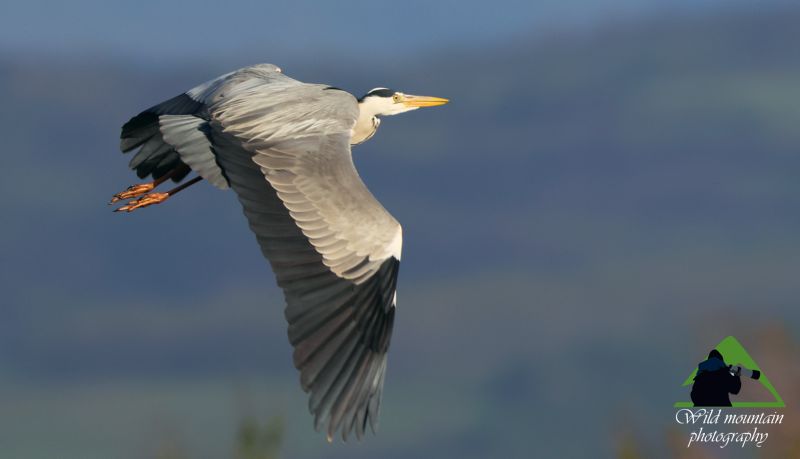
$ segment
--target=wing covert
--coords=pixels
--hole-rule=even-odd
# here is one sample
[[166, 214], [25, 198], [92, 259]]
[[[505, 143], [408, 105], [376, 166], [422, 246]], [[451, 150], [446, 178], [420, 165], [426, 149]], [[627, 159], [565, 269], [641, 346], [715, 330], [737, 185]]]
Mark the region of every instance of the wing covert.
[[295, 222], [323, 258], [324, 264], [340, 277], [360, 283], [376, 272], [382, 262], [390, 257], [401, 259], [402, 230], [399, 224], [374, 197], [360, 178], [353, 163], [349, 145], [350, 132], [358, 114], [357, 102], [351, 95], [339, 90], [330, 90], [320, 85], [307, 85], [292, 80], [267, 85], [269, 92], [262, 87], [250, 86], [212, 106], [212, 115], [225, 132], [241, 142], [286, 207]]

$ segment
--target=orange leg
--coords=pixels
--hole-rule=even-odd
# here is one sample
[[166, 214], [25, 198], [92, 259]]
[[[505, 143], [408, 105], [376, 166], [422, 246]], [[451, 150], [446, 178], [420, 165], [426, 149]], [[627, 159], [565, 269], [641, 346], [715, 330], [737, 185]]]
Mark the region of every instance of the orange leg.
[[186, 166], [178, 166], [163, 176], [151, 182], [129, 186], [126, 190], [115, 194], [108, 204], [110, 205], [122, 200], [130, 199], [141, 196], [151, 191], [161, 184], [174, 176], [178, 173], [187, 170]]
[[134, 210], [163, 202], [173, 195], [190, 186], [202, 180], [202, 177], [198, 176], [189, 181], [182, 184], [164, 193], [153, 193], [145, 194], [138, 199], [130, 201], [125, 205], [114, 210], [114, 212], [131, 212]]

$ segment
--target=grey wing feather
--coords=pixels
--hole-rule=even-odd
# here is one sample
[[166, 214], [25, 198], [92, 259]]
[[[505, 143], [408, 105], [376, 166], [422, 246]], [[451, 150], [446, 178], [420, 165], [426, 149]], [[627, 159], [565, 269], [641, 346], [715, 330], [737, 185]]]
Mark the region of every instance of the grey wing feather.
[[344, 92], [298, 82], [282, 75], [252, 73], [228, 77], [227, 81], [206, 92], [212, 130], [212, 142], [217, 161], [242, 204], [244, 212], [264, 254], [270, 262], [286, 298], [289, 341], [295, 347], [294, 364], [300, 371], [302, 389], [310, 392], [309, 409], [315, 417], [315, 428], [326, 430], [329, 438], [339, 431], [345, 440], [352, 433], [362, 439], [368, 425], [376, 430], [388, 350], [395, 310], [395, 295], [400, 253], [400, 226], [371, 195], [353, 168], [348, 136], [357, 115], [356, 99]]
[[401, 259], [402, 230], [399, 224], [372, 195], [358, 176], [350, 152], [350, 132], [358, 113], [355, 99], [344, 91], [330, 90], [318, 85], [309, 85], [291, 81], [274, 81], [265, 87], [251, 86], [212, 106], [213, 116], [226, 132], [239, 139], [247, 150], [253, 153], [253, 159], [283, 202], [297, 224], [323, 258], [324, 264], [340, 277], [361, 283], [376, 272], [382, 262], [390, 257]]
[[217, 163], [211, 143], [207, 137], [210, 129], [207, 120], [190, 115], [160, 115], [159, 120], [159, 126], [164, 143], [173, 147], [178, 154], [182, 162], [186, 164], [194, 171], [215, 186], [221, 189], [228, 189], [228, 183]]
[[[228, 187], [227, 181], [218, 166], [207, 134], [209, 130], [207, 105], [222, 96], [220, 89], [234, 79], [246, 79], [255, 74], [265, 74], [274, 73], [275, 66], [268, 64], [262, 64], [226, 74], [200, 85], [180, 95], [147, 109], [127, 122], [122, 128], [120, 148], [124, 153], [139, 148], [129, 164], [141, 179], [151, 174], [156, 179], [184, 164], [217, 187], [223, 189]], [[188, 170], [172, 177], [176, 181], [183, 179]]]
[[[185, 94], [181, 94], [160, 104], [154, 106], [142, 112], [128, 121], [122, 128], [120, 144], [120, 148], [125, 154], [139, 147], [138, 152], [134, 155], [129, 164], [130, 168], [135, 170], [139, 179], [151, 175], [155, 180], [183, 164], [177, 155], [172, 145], [164, 142], [159, 126], [159, 119], [161, 115], [169, 114], [180, 115], [187, 115], [200, 112], [203, 108], [202, 104]], [[189, 171], [188, 167], [184, 171], [172, 177], [173, 181], [181, 181]]]

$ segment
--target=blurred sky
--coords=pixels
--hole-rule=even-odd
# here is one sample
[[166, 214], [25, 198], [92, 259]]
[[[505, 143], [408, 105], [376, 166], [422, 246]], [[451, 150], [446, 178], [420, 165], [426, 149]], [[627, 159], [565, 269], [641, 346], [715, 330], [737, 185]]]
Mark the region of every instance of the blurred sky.
[[[0, 10], [0, 49], [9, 52], [45, 51], [50, 53], [74, 55], [104, 53], [137, 59], [198, 59], [209, 55], [260, 52], [265, 59], [278, 60], [293, 54], [325, 51], [345, 54], [376, 53], [385, 54], [417, 52], [423, 49], [480, 46], [501, 43], [518, 36], [526, 36], [556, 29], [590, 26], [629, 18], [665, 13], [695, 12], [723, 5], [727, 8], [752, 3], [746, 0], [553, 0], [531, 1], [523, 0], [371, 1], [353, 0], [335, 1], [276, 1], [250, 0], [231, 2], [200, 0], [163, 1], [80, 0], [65, 2], [33, 0], [5, 2]], [[790, 0], [772, 0], [761, 4], [790, 3]]]
[[[0, 192], [0, 457], [104, 459], [156, 457], [152, 450], [164, 441], [183, 441], [191, 459], [218, 459], [228, 454], [241, 408], [262, 417], [284, 415], [287, 427], [283, 458], [529, 457], [532, 443], [543, 457], [612, 457], [618, 427], [639, 429], [637, 439], [662, 451], [674, 401], [687, 395], [680, 384], [711, 345], [732, 333], [761, 365], [769, 336], [800, 337], [800, 213], [800, 90], [800, 56], [791, 45], [800, 42], [800, 10], [796, 1], [692, 0], [455, 1], [415, 2], [140, 2], [96, 1], [3, 3], [0, 7], [0, 133], [2, 141]], [[166, 204], [128, 215], [112, 214], [105, 204], [111, 195], [137, 180], [118, 151], [120, 125], [140, 110], [237, 66], [266, 61], [278, 62], [292, 78], [329, 83], [357, 93], [379, 85], [451, 98], [451, 105], [386, 119], [374, 139], [355, 150], [355, 162], [368, 187], [404, 226], [404, 251], [381, 431], [361, 444], [329, 445], [313, 431], [287, 342], [282, 297], [233, 196], [201, 183]], [[800, 407], [800, 396], [783, 390], [792, 386], [790, 358], [775, 356], [766, 373], [789, 404]], [[789, 344], [773, 345], [791, 355]]]

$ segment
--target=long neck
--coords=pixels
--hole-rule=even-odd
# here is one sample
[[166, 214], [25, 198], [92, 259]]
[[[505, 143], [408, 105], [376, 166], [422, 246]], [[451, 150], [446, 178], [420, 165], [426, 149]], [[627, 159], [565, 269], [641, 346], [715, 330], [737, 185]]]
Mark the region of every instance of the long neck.
[[351, 145], [354, 145], [362, 143], [371, 138], [377, 130], [381, 120], [372, 115], [367, 116], [362, 113], [359, 117], [351, 133]]
[[377, 130], [380, 124], [380, 119], [376, 116], [379, 111], [379, 107], [374, 98], [367, 97], [365, 100], [359, 103], [359, 116], [351, 132], [351, 145], [359, 144], [367, 140], [373, 136]]

